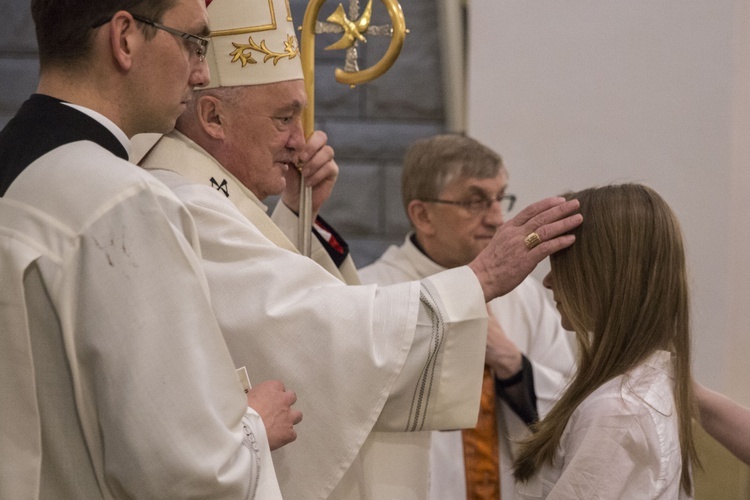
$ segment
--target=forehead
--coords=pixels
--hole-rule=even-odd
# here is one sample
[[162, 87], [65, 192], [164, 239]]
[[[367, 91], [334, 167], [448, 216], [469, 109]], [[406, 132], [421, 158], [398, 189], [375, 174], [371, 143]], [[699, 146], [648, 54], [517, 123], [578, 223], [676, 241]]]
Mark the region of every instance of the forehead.
[[449, 193], [459, 195], [463, 194], [484, 193], [493, 196], [505, 190], [508, 184], [508, 176], [505, 169], [501, 168], [497, 176], [488, 178], [482, 178], [462, 176], [455, 179], [448, 183], [442, 191], [441, 194]]
[[174, 6], [166, 11], [163, 17], [162, 22], [167, 25], [181, 29], [189, 33], [199, 35], [208, 35], [209, 31], [208, 24], [208, 16], [205, 5], [205, 0], [176, 0]]
[[242, 92], [243, 96], [243, 101], [254, 108], [258, 112], [300, 111], [307, 105], [307, 98], [303, 80], [292, 80], [288, 81], [265, 84], [245, 86]]

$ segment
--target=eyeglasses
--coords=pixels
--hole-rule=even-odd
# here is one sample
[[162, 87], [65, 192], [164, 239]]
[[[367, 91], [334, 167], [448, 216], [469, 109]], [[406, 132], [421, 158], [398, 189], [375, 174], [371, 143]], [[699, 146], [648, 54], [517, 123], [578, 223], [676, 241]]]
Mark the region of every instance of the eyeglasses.
[[[210, 40], [206, 38], [184, 32], [164, 25], [155, 21], [131, 13], [132, 17], [138, 21], [164, 31], [173, 35], [181, 38], [195, 45], [194, 53], [202, 63], [205, 58]], [[111, 20], [111, 16], [97, 22], [92, 25], [92, 29], [95, 29], [107, 23]]]
[[423, 199], [424, 202], [448, 204], [462, 207], [474, 215], [483, 214], [490, 210], [492, 206], [495, 202], [499, 203], [503, 213], [507, 213], [512, 210], [517, 197], [512, 194], [505, 194], [492, 198], [483, 197], [462, 201], [435, 199]]
[[167, 32], [173, 35], [184, 39], [196, 46], [195, 49], [195, 53], [200, 61], [204, 61], [210, 40], [206, 38], [184, 32], [161, 24], [134, 14], [130, 14], [136, 20]]

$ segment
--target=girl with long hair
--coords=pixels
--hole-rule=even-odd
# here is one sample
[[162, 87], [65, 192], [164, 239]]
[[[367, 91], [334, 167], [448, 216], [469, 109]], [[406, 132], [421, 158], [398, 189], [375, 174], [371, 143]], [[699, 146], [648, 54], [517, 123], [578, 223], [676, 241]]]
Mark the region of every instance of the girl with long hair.
[[523, 442], [514, 464], [519, 498], [610, 499], [692, 499], [691, 466], [697, 459], [691, 428], [693, 409], [690, 367], [689, 301], [684, 250], [679, 222], [663, 199], [653, 189], [635, 183], [582, 190], [565, 197], [578, 199], [584, 223], [574, 231], [576, 242], [570, 247], [551, 256], [551, 270], [543, 284], [551, 289], [565, 329], [575, 332], [580, 357], [577, 374], [550, 413], [534, 427], [532, 435]]

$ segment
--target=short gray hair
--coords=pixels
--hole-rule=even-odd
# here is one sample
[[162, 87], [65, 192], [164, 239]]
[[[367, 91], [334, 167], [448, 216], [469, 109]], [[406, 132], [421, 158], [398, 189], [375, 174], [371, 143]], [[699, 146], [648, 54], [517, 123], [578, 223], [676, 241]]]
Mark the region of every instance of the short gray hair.
[[450, 181], [461, 177], [490, 178], [497, 176], [504, 167], [502, 158], [496, 153], [476, 140], [459, 134], [443, 134], [420, 140], [411, 145], [404, 158], [402, 174], [402, 201], [406, 210], [412, 200], [436, 199]]

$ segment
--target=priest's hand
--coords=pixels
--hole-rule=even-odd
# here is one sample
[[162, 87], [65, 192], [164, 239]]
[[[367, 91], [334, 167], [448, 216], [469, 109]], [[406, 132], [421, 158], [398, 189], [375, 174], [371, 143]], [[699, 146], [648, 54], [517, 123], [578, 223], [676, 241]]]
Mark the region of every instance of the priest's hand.
[[489, 307], [487, 308], [489, 319], [485, 363], [493, 369], [495, 376], [501, 379], [507, 379], [517, 374], [523, 367], [522, 356], [521, 352], [513, 341], [509, 339]]
[[263, 382], [256, 385], [248, 391], [247, 396], [248, 405], [259, 414], [265, 426], [270, 448], [272, 450], [279, 448], [295, 440], [297, 436], [294, 426], [302, 420], [302, 412], [290, 408], [296, 401], [296, 394], [290, 390], [286, 390], [282, 382], [273, 380]]
[[[509, 292], [521, 283], [542, 260], [551, 254], [573, 244], [575, 237], [567, 233], [582, 223], [582, 216], [575, 213], [579, 206], [578, 200], [565, 201], [561, 196], [542, 200], [527, 207], [512, 219], [502, 224], [488, 245], [469, 265], [476, 275], [482, 287], [486, 302]], [[535, 245], [525, 243], [531, 233], [536, 233], [540, 242]]]
[[[315, 131], [308, 139], [306, 145], [297, 155], [302, 177], [306, 180], [306, 184], [312, 187], [312, 216], [314, 220], [325, 201], [329, 198], [338, 176], [339, 170], [338, 166], [334, 160], [334, 149], [327, 144], [327, 135], [321, 131]], [[282, 201], [292, 210], [299, 214], [300, 192], [300, 173], [294, 169], [290, 169], [285, 173], [286, 181], [286, 186], [282, 196]]]

